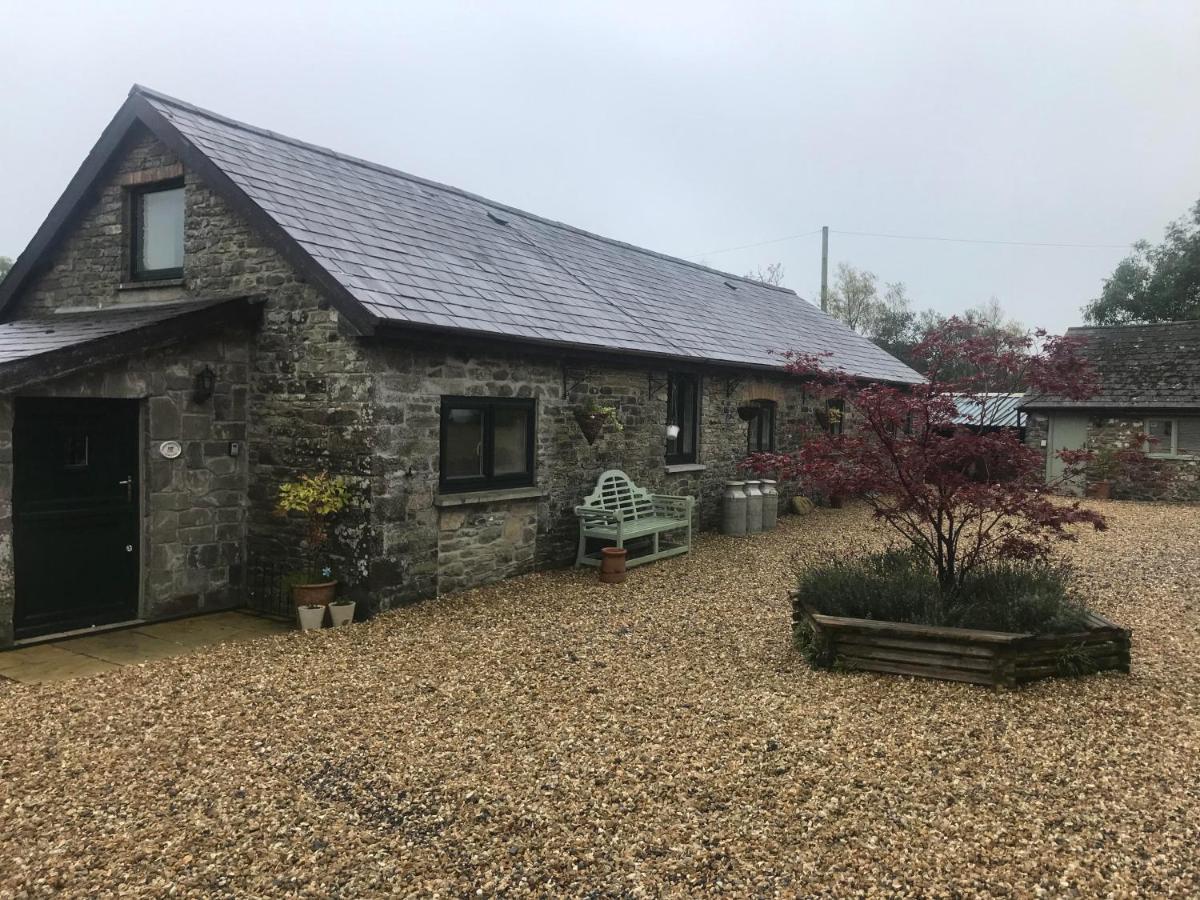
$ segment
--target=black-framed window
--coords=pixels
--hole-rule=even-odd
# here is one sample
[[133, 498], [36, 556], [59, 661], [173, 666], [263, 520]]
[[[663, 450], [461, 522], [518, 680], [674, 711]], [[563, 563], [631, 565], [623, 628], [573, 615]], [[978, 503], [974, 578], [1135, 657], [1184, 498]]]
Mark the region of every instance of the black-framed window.
[[695, 463], [697, 459], [699, 420], [700, 384], [699, 376], [687, 373], [669, 373], [668, 380], [667, 425], [668, 429], [665, 458], [667, 464]]
[[130, 275], [133, 280], [155, 280], [181, 277], [183, 272], [185, 199], [183, 180], [174, 180], [132, 189], [129, 194], [130, 250]]
[[765, 452], [775, 452], [775, 434], [777, 405], [774, 401], [757, 399], [751, 401], [750, 405], [758, 409], [758, 413], [748, 424], [748, 453]]
[[534, 479], [536, 401], [532, 399], [516, 398], [443, 397], [441, 403], [440, 458], [440, 490], [450, 492], [533, 485]]
[[827, 432], [832, 435], [841, 435], [844, 431], [844, 401], [840, 397], [826, 400], [826, 407], [825, 414], [827, 423], [826, 428]]

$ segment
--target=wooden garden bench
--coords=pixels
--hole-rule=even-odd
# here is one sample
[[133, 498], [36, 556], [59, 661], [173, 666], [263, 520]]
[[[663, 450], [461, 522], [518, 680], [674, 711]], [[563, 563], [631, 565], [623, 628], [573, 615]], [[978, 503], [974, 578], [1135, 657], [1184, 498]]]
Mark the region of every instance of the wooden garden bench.
[[[631, 539], [652, 537], [652, 551], [627, 560], [627, 568], [688, 552], [691, 540], [693, 497], [655, 494], [637, 486], [621, 470], [609, 470], [601, 473], [594, 490], [575, 511], [580, 521], [579, 543], [576, 565], [600, 566], [599, 556], [587, 554], [587, 542], [590, 537], [622, 547]], [[661, 533], [686, 530], [686, 539], [683, 544], [660, 548]]]

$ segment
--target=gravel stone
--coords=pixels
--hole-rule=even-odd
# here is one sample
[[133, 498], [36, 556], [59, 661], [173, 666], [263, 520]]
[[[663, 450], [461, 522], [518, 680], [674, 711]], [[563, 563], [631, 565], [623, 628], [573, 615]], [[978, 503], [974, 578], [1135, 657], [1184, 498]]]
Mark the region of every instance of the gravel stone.
[[701, 535], [692, 554], [634, 570], [624, 586], [600, 586], [591, 571], [552, 571], [395, 610], [362, 626], [234, 644], [73, 682], [38, 686], [0, 684], [0, 897], [437, 896], [1037, 896], [1196, 896], [1200, 884], [1200, 507], [1099, 502], [1113, 527], [1064, 548], [1096, 610], [1134, 629], [1133, 673], [1041, 682], [1014, 693], [899, 677], [810, 671], [789, 644], [787, 589], [794, 566], [879, 540], [862, 508], [820, 509], [752, 539]]

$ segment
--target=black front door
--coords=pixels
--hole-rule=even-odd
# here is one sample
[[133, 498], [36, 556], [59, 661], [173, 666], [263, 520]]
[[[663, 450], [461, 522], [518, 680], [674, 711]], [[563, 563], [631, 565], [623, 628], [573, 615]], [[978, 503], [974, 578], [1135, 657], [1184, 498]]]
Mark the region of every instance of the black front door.
[[138, 501], [138, 401], [85, 399], [17, 398], [13, 434], [14, 475], [13, 506], [15, 597], [14, 626], [17, 638], [129, 620], [137, 616], [139, 556]]

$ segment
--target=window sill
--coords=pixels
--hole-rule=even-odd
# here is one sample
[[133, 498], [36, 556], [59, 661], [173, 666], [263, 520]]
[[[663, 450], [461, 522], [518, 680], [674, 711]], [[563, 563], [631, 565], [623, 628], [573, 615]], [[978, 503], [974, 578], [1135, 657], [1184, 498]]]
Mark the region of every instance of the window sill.
[[1193, 454], [1180, 454], [1158, 453], [1146, 453], [1147, 458], [1160, 460], [1194, 461], [1200, 459], [1200, 456]]
[[171, 287], [180, 287], [184, 286], [184, 280], [182, 277], [174, 278], [139, 281], [122, 282], [118, 286], [118, 291], [129, 291], [147, 289]]
[[707, 467], [705, 464], [693, 463], [687, 463], [683, 464], [669, 464], [665, 466], [665, 472], [669, 474], [692, 473], [705, 471]]
[[517, 488], [501, 489], [439, 494], [434, 497], [433, 502], [434, 507], [452, 507], [531, 499], [539, 498], [545, 495], [546, 491], [536, 486]]

